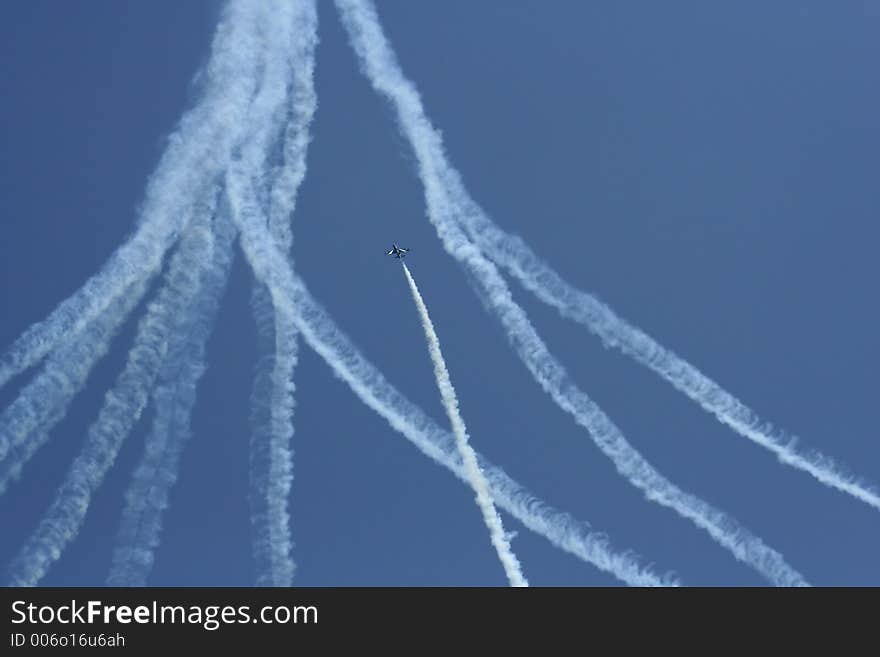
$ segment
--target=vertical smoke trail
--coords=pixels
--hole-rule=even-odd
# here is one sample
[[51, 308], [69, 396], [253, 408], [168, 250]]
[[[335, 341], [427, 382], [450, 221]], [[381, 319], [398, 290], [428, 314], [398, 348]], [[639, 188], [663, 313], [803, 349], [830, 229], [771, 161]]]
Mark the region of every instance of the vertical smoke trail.
[[[848, 472], [831, 458], [815, 450], [797, 448], [799, 439], [780, 431], [756, 415], [754, 411], [673, 351], [665, 348], [648, 335], [619, 316], [596, 297], [567, 283], [521, 239], [502, 231], [468, 194], [459, 174], [446, 160], [442, 150], [435, 153], [438, 171], [456, 206], [455, 218], [485, 255], [507, 270], [542, 301], [555, 308], [564, 316], [585, 326], [608, 346], [615, 348], [656, 373], [734, 431], [775, 454], [781, 462], [806, 472], [822, 483], [852, 496], [880, 510], [880, 491], [873, 485]], [[396, 58], [387, 43], [376, 41], [360, 45], [362, 58], [374, 57], [375, 65], [368, 64], [374, 84], [398, 106], [398, 113], [411, 111], [421, 115], [409, 117], [433, 131], [424, 113], [415, 87], [397, 71], [387, 76], [386, 64], [397, 68]], [[352, 17], [350, 29], [359, 30], [361, 38], [383, 37], [380, 26], [377, 31], [359, 20], [364, 16], [375, 17], [375, 12], [358, 1], [339, 0], [340, 9]]]
[[[292, 413], [285, 418], [285, 383], [292, 379], [298, 359], [298, 336], [294, 326], [276, 325], [270, 294], [264, 285], [255, 284], [252, 296], [252, 307], [257, 329], [259, 355], [251, 400], [251, 424], [253, 428], [251, 443], [251, 510], [254, 539], [253, 547], [258, 585], [290, 585], [290, 578], [273, 570], [272, 535], [284, 535], [287, 530], [285, 524], [272, 529], [271, 522], [283, 520], [279, 514], [269, 515], [269, 507], [273, 493], [282, 489], [282, 482], [270, 483], [273, 477], [277, 478], [285, 470], [273, 465], [272, 455], [284, 457], [284, 452], [270, 447], [274, 442], [289, 443], [292, 432]], [[314, 87], [315, 50], [318, 38], [317, 10], [313, 0], [303, 0], [295, 6], [292, 35], [288, 44], [288, 76], [291, 80], [288, 101], [288, 123], [284, 131], [281, 161], [271, 172], [272, 184], [266, 195], [265, 203], [270, 230], [280, 249], [289, 256], [292, 245], [291, 221], [299, 188], [306, 172], [306, 155], [310, 139], [310, 128], [317, 106], [317, 98]]]
[[22, 469], [39, 448], [47, 442], [52, 428], [65, 416], [72, 401], [85, 384], [93, 368], [108, 350], [112, 340], [127, 317], [145, 294], [147, 279], [141, 279], [109, 306], [106, 312], [94, 319], [79, 333], [62, 342], [50, 356], [37, 376], [26, 386], [15, 400], [0, 416], [0, 495], [20, 474]]
[[145, 586], [154, 562], [154, 553], [159, 544], [163, 514], [168, 505], [170, 491], [177, 479], [181, 455], [191, 435], [191, 419], [196, 400], [198, 384], [206, 368], [205, 349], [214, 325], [220, 301], [225, 291], [232, 263], [235, 232], [227, 213], [221, 212], [214, 218], [214, 243], [213, 260], [203, 276], [200, 290], [194, 303], [187, 308], [179, 330], [170, 337], [167, 356], [160, 370], [153, 396], [155, 415], [150, 433], [146, 439], [144, 451], [125, 496], [125, 504], [107, 581], [108, 586]]
[[250, 401], [250, 419], [251, 431], [249, 453], [249, 500], [252, 535], [252, 551], [254, 560], [257, 586], [272, 586], [274, 579], [271, 520], [269, 514], [269, 484], [271, 468], [273, 381], [272, 375], [275, 370], [275, 319], [270, 295], [265, 286], [254, 281], [251, 297], [252, 313], [256, 327], [258, 353]]
[[[257, 280], [258, 290], [263, 287], [269, 290], [274, 316], [276, 354], [272, 380], [258, 379], [254, 385], [270, 384], [271, 388], [270, 425], [271, 431], [268, 454], [261, 451], [252, 453], [252, 502], [252, 522], [257, 533], [254, 538], [254, 549], [259, 571], [257, 584], [283, 586], [291, 583], [295, 568], [291, 553], [292, 549], [287, 506], [292, 482], [292, 451], [289, 445], [292, 434], [293, 390], [292, 371], [297, 357], [296, 328], [286, 304], [282, 305], [282, 301], [273, 287], [267, 267], [250, 245], [249, 233], [261, 230], [269, 247], [281, 257], [268, 231], [263, 213], [257, 201], [252, 179], [244, 172], [248, 169], [239, 165], [233, 167], [227, 177], [227, 196], [233, 219], [239, 232], [244, 252]], [[283, 363], [281, 371], [289, 372], [291, 377], [283, 382], [283, 387], [276, 392], [274, 373], [279, 371], [278, 360]], [[269, 467], [268, 478], [261, 471], [267, 457]], [[278, 340], [279, 335], [292, 336], [294, 340]], [[259, 426], [255, 426], [255, 441], [260, 437], [257, 433]], [[290, 268], [287, 260], [282, 258], [283, 266]], [[284, 403], [279, 407], [276, 403], [279, 399]], [[268, 560], [269, 570], [264, 569]]]
[[194, 301], [201, 284], [201, 276], [212, 259], [213, 240], [206, 217], [193, 222], [181, 239], [179, 248], [172, 257], [166, 275], [166, 282], [140, 322], [133, 346], [124, 369], [107, 395], [97, 418], [90, 428], [82, 450], [73, 463], [50, 508], [10, 566], [12, 586], [35, 586], [79, 531], [93, 494], [114, 462], [123, 442], [142, 413], [159, 369], [166, 357], [168, 340], [180, 327], [180, 319]]
[[[249, 120], [254, 127], [236, 162], [227, 173], [227, 194], [234, 217], [243, 212], [266, 218], [260, 207], [261, 182], [271, 143], [280, 129], [285, 111], [292, 104], [290, 123], [284, 137], [283, 161], [274, 173], [272, 186], [265, 198], [272, 234], [282, 248], [290, 252], [291, 234], [288, 224], [298, 187], [305, 174], [305, 152], [308, 142], [308, 131], [316, 103], [313, 90], [314, 48], [317, 38], [317, 13], [313, 0], [281, 3], [277, 16], [276, 27], [268, 37], [280, 49], [267, 60], [262, 87], [251, 108]], [[294, 324], [274, 307], [274, 302], [258, 277], [252, 300], [262, 355], [258, 364], [252, 396], [251, 483], [251, 506], [258, 585], [290, 586], [294, 574], [288, 505], [292, 481], [294, 388], [293, 377], [298, 358], [298, 335]], [[287, 82], [292, 75], [293, 80], [289, 91]], [[274, 346], [274, 355], [265, 353]]]
[[424, 329], [437, 383], [445, 410], [449, 419], [458, 452], [463, 464], [463, 469], [467, 482], [475, 492], [477, 502], [490, 533], [491, 541], [497, 552], [511, 586], [528, 586], [519, 562], [510, 545], [500, 517], [497, 512], [488, 489], [488, 484], [479, 466], [475, 452], [469, 443], [467, 430], [459, 409], [458, 399], [450, 378], [437, 335], [423, 299], [413, 278], [406, 264], [402, 263], [405, 274]]
[[293, 23], [292, 36], [289, 43], [289, 67], [292, 79], [288, 109], [290, 117], [284, 132], [282, 162], [272, 170], [272, 184], [268, 194], [268, 219], [271, 233], [285, 254], [289, 254], [292, 244], [291, 220], [295, 209], [299, 188], [307, 172], [306, 156], [311, 137], [311, 127], [318, 103], [314, 82], [315, 52], [318, 41], [318, 18], [315, 0], [297, 0]]
[[781, 555], [726, 514], [698, 498], [681, 490], [661, 474], [630, 445], [618, 428], [590, 398], [574, 384], [561, 364], [548, 350], [522, 309], [513, 299], [507, 286], [495, 267], [467, 238], [454, 218], [463, 201], [450, 195], [460, 191], [445, 185], [453, 170], [446, 159], [440, 137], [428, 120], [414, 85], [405, 78], [383, 33], [373, 5], [366, 0], [336, 0], [342, 20], [365, 73], [375, 88], [394, 104], [401, 127], [416, 154], [419, 175], [423, 183], [429, 216], [446, 250], [462, 264], [472, 276], [486, 305], [500, 320], [516, 352], [537, 381], [556, 403], [586, 429], [599, 448], [611, 459], [618, 471], [652, 500], [670, 508], [705, 530], [723, 547], [778, 585], [806, 585], [802, 576], [787, 564]]
[[[314, 299], [299, 278], [286, 282], [287, 276], [278, 276], [284, 297], [288, 299], [304, 339], [365, 404], [386, 420], [390, 426], [412, 442], [422, 453], [466, 482], [466, 476], [452, 436], [442, 429], [388, 382], [378, 369], [367, 360]], [[478, 457], [496, 503], [531, 530], [543, 536], [555, 546], [633, 586], [673, 586], [679, 584], [674, 578], [658, 576], [639, 564], [638, 559], [630, 552], [615, 552], [605, 535], [591, 531], [589, 525], [579, 522], [568, 514], [556, 510], [535, 498], [500, 469], [482, 458]]]
[[253, 24], [261, 10], [260, 3], [249, 0], [232, 0], [224, 10], [212, 44], [211, 57], [200, 77], [203, 90], [198, 104], [185, 114], [175, 132], [169, 137], [166, 149], [147, 187], [138, 227], [133, 236], [113, 254], [103, 268], [53, 311], [46, 319], [31, 326], [17, 339], [0, 360], [0, 387], [17, 374], [35, 364], [67, 337], [79, 332], [112, 304], [114, 300], [140, 280], [151, 277], [160, 269], [165, 254], [181, 234], [190, 211], [194, 190], [202, 189], [212, 179], [221, 173], [227, 162], [235, 137], [240, 131], [253, 87], [256, 45]]
[[[272, 464], [273, 450], [273, 375], [276, 371], [276, 348], [274, 315], [268, 293], [262, 285], [254, 284], [251, 297], [252, 311], [256, 327], [258, 356], [254, 371], [250, 416], [251, 432], [249, 450], [249, 501], [252, 531], [252, 548], [256, 570], [256, 584], [263, 586], [276, 584], [289, 586], [291, 581], [277, 580], [276, 576], [285, 577], [276, 572], [272, 536], [273, 530], [270, 512], [270, 481], [273, 474]], [[273, 33], [263, 37], [276, 49], [282, 47], [292, 49], [289, 33], [281, 39], [273, 26], [267, 26]], [[268, 205], [270, 197], [268, 188], [260, 186], [257, 190], [263, 204]], [[275, 66], [274, 74], [277, 78], [278, 52], [274, 52], [266, 66]], [[288, 57], [288, 65], [284, 75], [290, 77], [294, 73], [292, 57]], [[273, 133], [266, 141], [273, 142], [280, 134], [273, 129]], [[288, 20], [284, 20], [280, 29], [284, 30], [290, 27]], [[292, 566], [282, 570], [292, 573]], [[270, 72], [264, 69], [264, 75]]]

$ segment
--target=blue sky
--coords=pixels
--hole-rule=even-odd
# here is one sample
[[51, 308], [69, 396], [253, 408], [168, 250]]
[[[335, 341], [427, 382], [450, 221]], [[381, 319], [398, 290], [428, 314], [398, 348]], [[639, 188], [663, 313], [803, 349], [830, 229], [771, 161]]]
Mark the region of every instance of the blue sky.
[[[880, 481], [880, 452], [874, 412], [880, 357], [876, 295], [880, 88], [876, 83], [880, 10], [871, 2], [743, 2], [728, 6], [695, 2], [396, 2], [379, 3], [385, 29], [473, 196], [504, 229], [521, 235], [569, 281], [598, 295], [622, 315], [692, 362], [762, 415], [875, 483]], [[395, 385], [445, 426], [418, 318], [398, 265], [382, 255], [392, 240], [414, 248], [410, 263], [434, 320], [474, 445], [539, 496], [608, 533], [613, 543], [691, 585], [760, 585], [765, 582], [684, 519], [644, 499], [533, 382], [429, 225], [412, 157], [387, 107], [361, 77], [331, 3], [321, 2], [316, 82], [320, 105], [294, 225], [296, 267], [337, 321]], [[0, 346], [5, 347], [95, 272], [132, 229], [145, 184], [177, 119], [193, 100], [192, 76], [205, 60], [219, 5], [213, 3], [19, 2], [0, 8], [1, 217]], [[355, 398], [307, 348], [296, 374], [295, 459], [291, 512], [298, 585], [503, 585], [505, 581], [468, 488], [426, 459]], [[674, 482], [736, 516], [816, 585], [880, 585], [878, 512], [777, 463], [770, 454], [731, 432], [655, 376], [568, 322], [513, 283], [512, 290], [554, 352], [643, 454]], [[254, 581], [247, 502], [248, 402], [257, 347], [248, 303], [252, 276], [240, 256], [211, 341], [190, 443], [174, 490], [152, 585], [249, 585]], [[125, 358], [135, 323], [129, 323], [45, 447], [0, 501], [0, 562], [13, 556], [46, 509]], [[148, 408], [93, 502], [80, 535], [42, 582], [50, 586], [103, 584], [128, 480], [140, 456], [151, 416]], [[615, 579], [553, 548], [505, 516], [526, 575], [534, 585], [616, 585]], [[5, 408], [29, 377], [22, 376], [0, 391]]]

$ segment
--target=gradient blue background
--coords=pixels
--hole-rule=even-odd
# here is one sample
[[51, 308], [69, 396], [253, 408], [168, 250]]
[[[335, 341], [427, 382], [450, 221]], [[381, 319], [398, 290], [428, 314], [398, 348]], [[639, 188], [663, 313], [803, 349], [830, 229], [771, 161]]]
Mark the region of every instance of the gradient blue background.
[[[383, 25], [474, 196], [504, 229], [520, 234], [569, 281], [596, 294], [663, 344], [679, 352], [757, 411], [872, 481], [880, 483], [880, 456], [876, 420], [880, 344], [877, 308], [880, 117], [880, 8], [873, 2], [440, 2], [381, 1]], [[544, 499], [607, 532], [616, 547], [630, 549], [691, 585], [759, 585], [765, 582], [688, 522], [650, 502], [621, 478], [584, 432], [535, 385], [442, 247], [427, 219], [410, 152], [384, 102], [375, 96], [357, 70], [331, 3], [321, 0], [317, 84], [320, 105], [295, 222], [295, 256], [299, 270], [331, 313], [392, 382], [445, 425], [416, 312], [397, 264], [382, 255], [392, 240], [413, 248], [410, 264], [432, 314], [475, 446]], [[192, 99], [191, 79], [206, 57], [219, 6], [212, 2], [19, 1], [0, 6], [0, 346], [4, 347], [84, 282], [126, 237], [166, 136]], [[424, 457], [356, 399], [307, 348], [296, 373], [295, 474], [291, 506], [298, 585], [501, 585], [506, 583], [468, 488]], [[513, 284], [512, 288], [551, 348], [643, 454], [676, 483], [733, 514], [817, 585], [880, 585], [880, 517], [876, 511], [777, 463], [769, 453], [730, 432], [650, 372], [612, 351]], [[257, 350], [248, 305], [252, 275], [239, 256], [209, 349], [210, 360], [151, 581], [155, 585], [249, 585], [254, 581], [247, 502], [248, 401]], [[0, 499], [0, 562], [8, 562], [45, 511], [124, 360], [135, 324], [132, 320], [16, 486]], [[152, 413], [148, 409], [95, 498], [80, 534], [42, 582], [50, 586], [103, 584], [128, 479], [140, 455]], [[505, 516], [526, 575], [534, 585], [615, 585], [617, 580], [561, 552]], [[0, 390], [0, 406], [8, 405], [28, 375]]]

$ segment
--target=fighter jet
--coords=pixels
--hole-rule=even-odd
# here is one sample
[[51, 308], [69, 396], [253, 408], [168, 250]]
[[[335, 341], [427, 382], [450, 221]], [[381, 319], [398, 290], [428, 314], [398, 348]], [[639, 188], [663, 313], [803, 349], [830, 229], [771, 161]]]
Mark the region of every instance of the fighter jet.
[[398, 259], [404, 258], [405, 256], [411, 249], [400, 247], [393, 243], [391, 250], [387, 251], [387, 255], [392, 256]]

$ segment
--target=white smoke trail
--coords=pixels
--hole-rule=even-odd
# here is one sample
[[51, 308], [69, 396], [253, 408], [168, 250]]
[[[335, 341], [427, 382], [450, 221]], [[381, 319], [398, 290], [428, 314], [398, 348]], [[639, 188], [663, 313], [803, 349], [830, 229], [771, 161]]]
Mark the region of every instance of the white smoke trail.
[[291, 220], [294, 212], [300, 186], [305, 177], [307, 169], [306, 156], [311, 137], [310, 129], [317, 109], [318, 101], [314, 84], [315, 52], [318, 41], [318, 18], [315, 0], [297, 0], [293, 20], [292, 36], [289, 42], [289, 66], [292, 82], [290, 91], [289, 116], [283, 139], [282, 162], [273, 169], [271, 188], [268, 193], [268, 218], [270, 231], [284, 253], [289, 254], [292, 244]]
[[262, 9], [260, 3], [247, 0], [232, 0], [224, 10], [213, 41], [210, 59], [199, 77], [202, 89], [198, 103], [184, 115], [176, 130], [169, 138], [164, 154], [148, 184], [137, 230], [127, 242], [114, 252], [103, 268], [53, 311], [46, 319], [31, 326], [17, 339], [0, 360], [0, 387], [12, 377], [35, 364], [65, 339], [79, 332], [112, 304], [115, 299], [142, 279], [151, 277], [159, 270], [165, 254], [181, 234], [190, 211], [194, 190], [200, 190], [223, 170], [243, 121], [253, 87], [256, 46], [253, 25]]
[[[227, 173], [227, 195], [237, 223], [242, 212], [256, 214], [265, 222], [265, 214], [259, 210], [262, 174], [274, 135], [278, 133], [286, 109], [292, 104], [292, 117], [284, 138], [283, 161], [276, 172], [266, 203], [270, 213], [270, 224], [273, 237], [286, 252], [290, 251], [291, 235], [287, 222], [293, 210], [297, 189], [305, 174], [305, 152], [308, 142], [307, 136], [315, 105], [312, 77], [317, 29], [317, 13], [313, 0], [281, 3], [275, 30], [268, 37], [281, 48], [268, 59], [261, 89], [250, 109], [249, 120], [253, 129], [236, 162]], [[251, 482], [252, 525], [254, 530], [254, 552], [258, 585], [290, 586], [295, 571], [290, 533], [288, 505], [293, 475], [293, 451], [291, 447], [293, 432], [294, 392], [293, 374], [298, 360], [298, 333], [289, 316], [279, 312], [272, 299], [261, 287], [259, 276], [252, 300], [258, 327], [258, 337], [263, 349], [274, 343], [274, 355], [260, 357], [252, 397]], [[288, 79], [292, 76], [292, 103], [288, 103]], [[267, 295], [274, 305], [269, 307]]]
[[[272, 430], [273, 374], [275, 370], [275, 317], [269, 292], [264, 285], [255, 282], [251, 296], [252, 314], [256, 325], [258, 357], [254, 370], [254, 378], [250, 401], [250, 419], [251, 431], [249, 455], [250, 490], [249, 495], [252, 535], [252, 546], [257, 586], [271, 586], [274, 581], [272, 527], [269, 509], [272, 444]], [[298, 342], [292, 342], [294, 346], [298, 349]]]
[[[284, 493], [284, 481], [277, 479], [286, 472], [280, 457], [290, 459], [282, 448], [289, 443], [292, 435], [293, 387], [288, 388], [298, 361], [298, 337], [295, 326], [277, 323], [270, 295], [266, 287], [256, 283], [252, 295], [252, 307], [257, 329], [259, 355], [251, 400], [251, 422], [253, 429], [251, 444], [251, 501], [257, 585], [291, 585], [288, 568], [275, 569], [272, 563], [287, 563], [274, 554], [272, 536], [286, 536], [287, 514], [269, 513], [270, 502], [278, 496], [289, 494], [289, 483]], [[310, 138], [310, 128], [317, 106], [317, 98], [314, 87], [315, 50], [318, 39], [317, 11], [313, 0], [302, 0], [294, 5], [292, 36], [289, 40], [288, 71], [290, 86], [287, 105], [288, 121], [284, 134], [281, 161], [272, 171], [272, 183], [265, 200], [270, 230], [280, 249], [289, 256], [292, 245], [291, 221], [300, 185], [306, 174], [306, 156]], [[272, 449], [273, 444], [279, 445], [282, 449]]]
[[615, 314], [613, 310], [589, 293], [577, 289], [565, 281], [533, 252], [521, 239], [506, 234], [494, 225], [476, 204], [469, 202], [461, 214], [462, 224], [484, 253], [508, 270], [541, 300], [555, 308], [564, 316], [585, 326], [608, 346], [616, 348], [639, 363], [649, 368], [736, 432], [775, 454], [781, 462], [806, 472], [822, 483], [852, 496], [880, 510], [880, 493], [875, 486], [853, 475], [831, 458], [815, 450], [798, 448], [799, 440], [778, 430], [771, 424], [762, 420], [747, 406], [680, 356], [662, 346], [641, 330]]
[[159, 369], [166, 357], [169, 337], [180, 328], [180, 319], [193, 302], [201, 284], [201, 276], [212, 259], [213, 239], [206, 218], [192, 223], [181, 239], [179, 247], [172, 256], [166, 275], [166, 282], [140, 322], [133, 346], [124, 369], [107, 395], [97, 418], [90, 428], [82, 450], [73, 463], [50, 508], [10, 566], [12, 586], [35, 586], [79, 531], [93, 494], [114, 462], [123, 442], [142, 413]]
[[455, 219], [456, 210], [465, 204], [449, 195], [463, 190], [452, 189], [445, 185], [452, 169], [446, 158], [440, 137], [427, 118], [414, 85], [405, 78], [383, 33], [373, 5], [365, 0], [336, 0], [345, 27], [364, 71], [376, 90], [388, 98], [395, 107], [400, 125], [416, 154], [419, 174], [424, 186], [428, 214], [446, 250], [470, 272], [486, 305], [498, 316], [515, 350], [541, 387], [587, 431], [598, 446], [632, 484], [643, 490], [648, 498], [674, 510], [708, 532], [716, 541], [777, 585], [805, 585], [803, 577], [786, 563], [782, 556], [728, 515], [696, 497], [681, 490], [663, 476], [630, 445], [618, 428], [590, 398], [574, 384], [561, 364], [548, 350], [521, 307], [514, 301], [506, 284], [495, 267], [465, 236]]
[[112, 340], [125, 320], [143, 296], [147, 285], [147, 279], [142, 279], [112, 303], [106, 312], [93, 320], [79, 333], [62, 342], [46, 361], [41, 371], [21, 392], [0, 417], [0, 494], [4, 493], [10, 484], [19, 477], [22, 469], [39, 448], [48, 441], [51, 430], [66, 415], [71, 402], [85, 384], [93, 368], [108, 350]]
[[163, 514], [169, 503], [170, 490], [177, 480], [181, 455], [191, 435], [191, 419], [196, 400], [198, 384], [206, 368], [205, 356], [206, 344], [213, 328], [220, 301], [225, 291], [232, 263], [235, 232], [227, 213], [220, 212], [214, 219], [214, 247], [212, 263], [203, 276], [200, 290], [194, 303], [184, 310], [185, 315], [180, 327], [170, 338], [167, 356], [159, 372], [158, 382], [152, 394], [155, 412], [151, 431], [146, 439], [143, 455], [125, 495], [125, 503], [107, 581], [108, 586], [145, 586], [153, 566], [155, 551], [159, 545]]
[[[452, 436], [441, 428], [388, 382], [378, 369], [367, 360], [314, 299], [302, 281], [296, 277], [288, 283], [286, 274], [278, 277], [304, 339], [367, 406], [376, 412], [427, 456], [467, 483], [467, 478]], [[589, 525], [579, 522], [568, 514], [555, 510], [534, 497], [499, 468], [478, 456], [482, 468], [496, 503], [531, 530], [543, 536], [555, 546], [633, 586], [678, 586], [677, 579], [657, 575], [639, 564], [638, 559], [630, 553], [615, 552], [605, 535], [590, 530]]]
[[[236, 165], [227, 177], [227, 197], [243, 248], [258, 284], [268, 288], [273, 306], [276, 350], [271, 384], [271, 432], [268, 455], [269, 467], [268, 478], [263, 473], [263, 459], [260, 452], [253, 453], [252, 490], [252, 510], [257, 514], [251, 519], [255, 529], [254, 548], [259, 569], [258, 583], [262, 585], [289, 585], [295, 572], [289, 526], [288, 502], [292, 481], [292, 450], [289, 443], [293, 432], [292, 420], [294, 387], [291, 375], [297, 359], [296, 329], [289, 310], [281, 304], [276, 290], [272, 287], [267, 267], [247, 245], [246, 230], [262, 229], [270, 248], [278, 252], [267, 230], [265, 219], [257, 201], [252, 180]], [[282, 382], [282, 388], [277, 390], [274, 375], [280, 371], [289, 372], [291, 377]], [[262, 570], [267, 559], [270, 565], [269, 573]], [[293, 340], [282, 340], [278, 336], [291, 336]], [[261, 438], [256, 432], [253, 440]], [[289, 266], [285, 259], [281, 259], [285, 266]], [[255, 383], [259, 386], [263, 380], [259, 379]], [[277, 403], [279, 399], [284, 403], [279, 407]]]
[[[246, 185], [247, 180], [239, 180], [240, 188], [228, 190], [244, 253], [257, 279], [269, 289], [276, 313], [295, 324], [304, 338], [367, 405], [385, 418], [391, 426], [402, 433], [429, 457], [452, 471], [462, 480], [466, 480], [451, 438], [387, 383], [381, 373], [365, 360], [313, 300], [303, 284], [294, 276], [289, 262], [274, 242]], [[482, 465], [497, 503], [528, 527], [546, 537], [555, 545], [633, 585], [662, 585], [675, 584], [674, 580], [657, 576], [639, 565], [631, 555], [615, 553], [609, 547], [606, 538], [582, 527], [568, 515], [555, 512], [535, 499], [499, 470], [484, 461]]]
[[439, 340], [420, 292], [406, 264], [402, 263], [405, 274], [424, 329], [437, 383], [445, 411], [450, 421], [457, 450], [462, 460], [464, 472], [468, 483], [475, 492], [477, 502], [490, 533], [491, 541], [497, 552], [511, 586], [528, 586], [519, 562], [510, 545], [501, 520], [493, 503], [484, 474], [480, 469], [475, 452], [470, 445], [467, 430], [459, 408], [459, 403], [440, 346]]
[[[757, 416], [754, 411], [679, 355], [659, 344], [651, 337], [619, 316], [598, 298], [569, 284], [519, 238], [502, 231], [468, 194], [458, 172], [447, 164], [443, 153], [436, 153], [443, 165], [442, 177], [457, 207], [454, 217], [485, 255], [507, 270], [542, 301], [555, 308], [564, 316], [584, 325], [607, 346], [615, 348], [650, 369], [739, 434], [775, 454], [781, 462], [806, 472], [822, 483], [880, 509], [880, 493], [876, 486], [857, 477], [830, 457], [810, 448], [799, 448], [800, 440], [779, 430]], [[414, 87], [407, 81], [394, 90], [382, 90], [396, 103], [420, 103]], [[376, 57], [389, 58], [396, 67], [396, 60], [392, 51], [377, 47]], [[345, 10], [353, 16], [368, 10], [348, 5]], [[421, 120], [430, 128], [425, 116]], [[363, 46], [365, 57], [369, 46]]]

